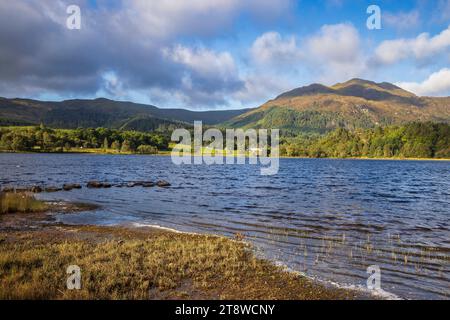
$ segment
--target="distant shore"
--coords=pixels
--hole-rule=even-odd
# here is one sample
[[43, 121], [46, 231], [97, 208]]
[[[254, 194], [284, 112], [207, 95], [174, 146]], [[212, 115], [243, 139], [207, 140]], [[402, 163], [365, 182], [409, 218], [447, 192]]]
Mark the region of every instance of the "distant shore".
[[[41, 212], [25, 214], [0, 214], [0, 262], [2, 270], [0, 277], [0, 299], [238, 299], [288, 299], [304, 300], [317, 299], [368, 299], [361, 292], [330, 287], [323, 285], [274, 265], [270, 262], [255, 257], [250, 246], [238, 235], [233, 239], [216, 236], [178, 233], [149, 227], [140, 228], [127, 226], [105, 227], [84, 225], [72, 226], [55, 223], [51, 208], [47, 213]], [[78, 265], [82, 271], [82, 290], [66, 290], [66, 268], [70, 265]], [[59, 209], [71, 213], [88, 209], [85, 205], [78, 209], [77, 204], [49, 203]]]
[[[129, 152], [119, 152], [111, 150], [97, 149], [73, 149], [73, 150], [61, 152], [30, 152], [19, 151], [17, 152], [0, 150], [0, 154], [4, 153], [31, 154], [85, 154], [108, 155], [127, 156], [127, 155], [150, 156], [171, 156], [171, 150], [161, 151], [157, 153], [153, 154], [145, 154]], [[416, 158], [394, 157], [324, 157], [316, 158], [312, 157], [292, 156], [280, 156], [281, 159], [324, 159], [347, 160], [366, 160], [399, 161], [450, 161], [450, 158]], [[229, 155], [223, 154], [224, 157], [232, 157], [237, 155]], [[194, 156], [191, 152], [190, 156]]]

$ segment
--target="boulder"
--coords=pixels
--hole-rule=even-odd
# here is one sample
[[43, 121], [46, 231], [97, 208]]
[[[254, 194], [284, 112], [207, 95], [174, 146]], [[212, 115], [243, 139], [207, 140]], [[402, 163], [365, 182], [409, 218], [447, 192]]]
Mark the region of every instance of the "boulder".
[[153, 186], [155, 186], [155, 183], [151, 182], [145, 182], [141, 185], [145, 188], [155, 187]]
[[160, 187], [168, 187], [172, 185], [168, 182], [164, 180], [160, 180], [157, 182], [157, 186]]
[[101, 188], [103, 187], [103, 183], [96, 181], [89, 181], [87, 184], [87, 188]]
[[137, 182], [133, 182], [134, 186], [142, 186], [147, 182], [139, 181], [135, 181]]
[[63, 190], [67, 191], [71, 191], [73, 189], [80, 189], [82, 188], [81, 185], [77, 184], [64, 184], [63, 186]]
[[62, 190], [62, 189], [57, 187], [51, 186], [50, 187], [46, 187], [44, 190], [44, 191], [49, 193], [58, 192]]

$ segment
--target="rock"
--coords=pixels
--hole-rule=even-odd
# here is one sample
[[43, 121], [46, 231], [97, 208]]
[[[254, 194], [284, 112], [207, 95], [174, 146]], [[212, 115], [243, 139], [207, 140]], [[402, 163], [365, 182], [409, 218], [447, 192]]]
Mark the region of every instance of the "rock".
[[68, 184], [64, 184], [63, 186], [63, 190], [66, 191], [70, 191], [74, 188], [72, 186]]
[[43, 191], [42, 187], [38, 186], [33, 186], [30, 188], [30, 192], [37, 193], [41, 193]]
[[130, 188], [134, 187], [137, 185], [134, 183], [127, 183], [127, 185], [126, 186]]
[[49, 193], [61, 191], [62, 189], [57, 187], [51, 186], [50, 187], [46, 187], [44, 190], [44, 191]]
[[160, 180], [157, 182], [157, 186], [160, 187], [168, 187], [172, 185], [168, 182], [164, 180]]
[[113, 186], [111, 184], [107, 183], [102, 183], [104, 189], [105, 188], [110, 188]]
[[63, 186], [63, 190], [67, 191], [71, 191], [73, 189], [80, 189], [82, 188], [81, 185], [77, 184], [64, 184]]
[[103, 187], [103, 183], [101, 183], [97, 181], [91, 181], [87, 183], [87, 187], [90, 188], [101, 188]]
[[139, 181], [135, 181], [137, 182], [133, 182], [134, 186], [142, 186], [146, 183], [145, 182]]
[[155, 187], [153, 186], [155, 186], [155, 183], [151, 182], [145, 182], [141, 185], [145, 188]]

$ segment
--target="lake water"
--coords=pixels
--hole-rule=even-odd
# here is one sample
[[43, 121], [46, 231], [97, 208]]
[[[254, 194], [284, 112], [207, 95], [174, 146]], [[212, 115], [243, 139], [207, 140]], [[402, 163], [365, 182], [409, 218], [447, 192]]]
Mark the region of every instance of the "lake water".
[[59, 185], [66, 183], [85, 183], [90, 180], [107, 181], [113, 183], [128, 181], [165, 179], [173, 185], [169, 188], [136, 188], [86, 189], [39, 195], [43, 198], [94, 203], [102, 206], [98, 211], [60, 216], [61, 221], [74, 224], [87, 223], [105, 225], [132, 223], [155, 225], [186, 231], [234, 236], [237, 232], [244, 234], [247, 240], [254, 243], [258, 253], [312, 277], [345, 285], [365, 286], [368, 275], [366, 271], [369, 265], [378, 265], [381, 269], [381, 288], [403, 298], [426, 298], [449, 299], [450, 293], [450, 162], [337, 160], [325, 159], [281, 159], [279, 175], [272, 176], [260, 176], [260, 167], [252, 165], [216, 166], [196, 165], [175, 166], [169, 157], [133, 156], [19, 154], [0, 154], [0, 184], [5, 185], [30, 185], [34, 184]]

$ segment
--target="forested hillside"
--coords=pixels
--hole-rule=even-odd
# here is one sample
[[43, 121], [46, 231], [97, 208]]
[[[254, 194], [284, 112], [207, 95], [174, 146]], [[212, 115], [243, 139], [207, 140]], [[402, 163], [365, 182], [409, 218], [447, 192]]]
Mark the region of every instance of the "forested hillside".
[[284, 138], [281, 145], [281, 155], [292, 156], [315, 157], [321, 158], [324, 157], [337, 157], [341, 158], [352, 157], [382, 157], [389, 158], [393, 157], [406, 158], [450, 158], [450, 125], [446, 124], [422, 123], [412, 123], [402, 126], [391, 126], [384, 128], [378, 127], [374, 129], [360, 129], [352, 131], [341, 128], [331, 132], [324, 136], [301, 135], [293, 138]]

